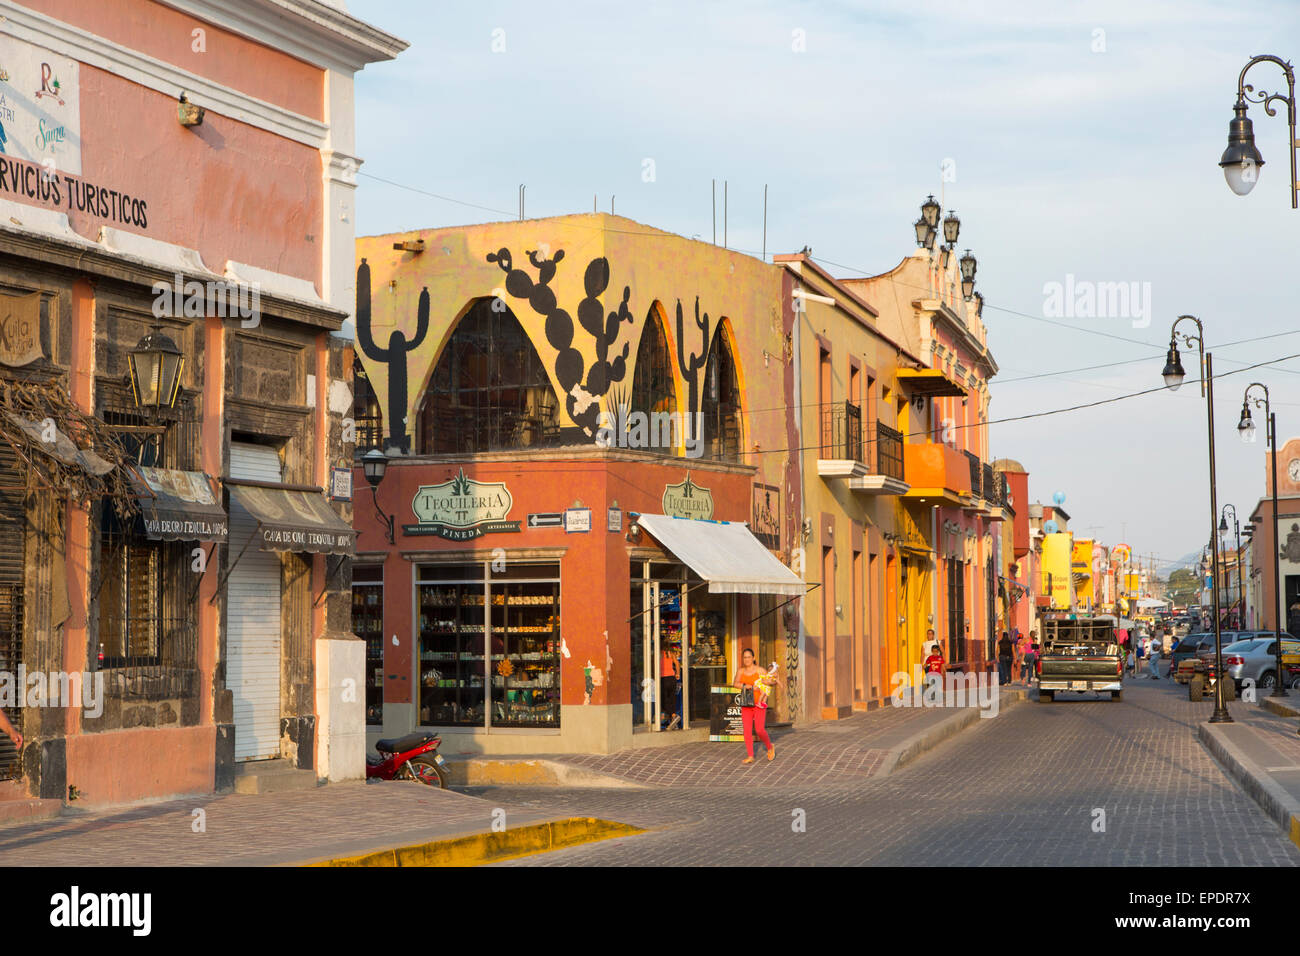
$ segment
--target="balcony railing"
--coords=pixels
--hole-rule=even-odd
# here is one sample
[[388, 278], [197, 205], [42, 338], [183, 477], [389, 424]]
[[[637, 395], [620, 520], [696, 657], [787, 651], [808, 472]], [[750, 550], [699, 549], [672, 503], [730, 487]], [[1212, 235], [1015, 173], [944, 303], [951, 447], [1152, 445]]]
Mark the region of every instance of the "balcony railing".
[[982, 475], [981, 464], [978, 456], [968, 450], [964, 450], [963, 453], [967, 459], [969, 468], [970, 478], [970, 486], [972, 496], [977, 497], [981, 495], [982, 487]]
[[878, 474], [901, 481], [904, 480], [903, 447], [904, 443], [902, 433], [877, 421], [876, 426], [876, 461]]
[[866, 463], [863, 454], [861, 411], [860, 407], [848, 402], [844, 402], [823, 407], [821, 426], [821, 457], [827, 459], [840, 459]]
[[999, 503], [995, 481], [995, 475], [991, 465], [986, 463], [982, 465], [982, 486], [983, 492], [982, 496], [987, 502], [994, 503]]

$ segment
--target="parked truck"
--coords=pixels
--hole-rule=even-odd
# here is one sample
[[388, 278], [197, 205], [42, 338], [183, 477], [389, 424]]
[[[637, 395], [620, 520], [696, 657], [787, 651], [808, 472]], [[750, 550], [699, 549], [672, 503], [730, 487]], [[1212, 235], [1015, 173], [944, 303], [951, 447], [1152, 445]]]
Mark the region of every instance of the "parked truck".
[[1038, 666], [1039, 702], [1052, 702], [1058, 692], [1110, 693], [1111, 700], [1122, 700], [1125, 655], [1116, 638], [1114, 617], [1070, 614], [1043, 619]]

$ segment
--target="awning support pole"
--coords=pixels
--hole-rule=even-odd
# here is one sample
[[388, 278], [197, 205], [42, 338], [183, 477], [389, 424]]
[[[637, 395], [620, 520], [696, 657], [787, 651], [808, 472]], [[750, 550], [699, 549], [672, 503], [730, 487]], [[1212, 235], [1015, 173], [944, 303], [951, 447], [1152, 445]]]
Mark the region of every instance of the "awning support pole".
[[766, 615], [774, 612], [784, 606], [805, 596], [813, 590], [821, 586], [820, 582], [812, 584], [804, 595], [798, 595], [787, 600], [760, 614], [747, 623], [752, 624]]
[[254, 538], [261, 529], [261, 523], [259, 522], [241, 549], [234, 562], [232, 562], [218, 581], [213, 595], [208, 604], [214, 604], [228, 578], [241, 559]]
[[190, 603], [193, 603], [197, 596], [202, 584], [202, 580], [206, 575], [207, 568], [214, 556], [219, 543], [213, 540], [211, 549], [208, 552], [204, 564], [204, 573], [198, 576], [198, 580], [191, 594]]
[[[313, 601], [313, 608], [318, 607], [329, 590], [329, 586], [331, 582], [342, 568], [344, 562], [349, 556], [345, 554], [341, 555], [334, 555], [326, 554], [327, 571], [321, 594]], [[329, 571], [329, 559], [337, 556], [339, 560], [333, 571]]]

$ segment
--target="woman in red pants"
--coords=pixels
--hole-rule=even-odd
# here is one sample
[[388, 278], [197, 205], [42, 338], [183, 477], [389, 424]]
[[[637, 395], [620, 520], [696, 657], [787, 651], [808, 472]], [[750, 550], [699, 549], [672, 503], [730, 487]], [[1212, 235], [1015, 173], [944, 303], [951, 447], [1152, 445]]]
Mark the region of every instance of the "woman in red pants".
[[755, 663], [755, 657], [752, 650], [746, 648], [742, 653], [741, 666], [736, 673], [733, 684], [742, 688], [742, 700], [747, 696], [745, 692], [748, 686], [754, 705], [742, 707], [742, 722], [747, 752], [747, 758], [741, 762], [747, 764], [754, 762], [753, 741], [755, 735], [762, 741], [767, 750], [767, 760], [773, 760], [775, 751], [764, 726], [767, 709], [766, 701], [768, 688], [765, 682], [769, 679], [769, 675]]

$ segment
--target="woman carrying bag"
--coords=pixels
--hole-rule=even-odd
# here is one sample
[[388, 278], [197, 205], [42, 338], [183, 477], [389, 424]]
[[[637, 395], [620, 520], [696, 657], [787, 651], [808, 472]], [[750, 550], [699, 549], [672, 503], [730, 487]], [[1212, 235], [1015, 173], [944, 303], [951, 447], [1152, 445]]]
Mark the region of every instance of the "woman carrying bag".
[[745, 649], [742, 653], [741, 667], [737, 670], [733, 683], [740, 688], [740, 701], [742, 713], [742, 723], [747, 752], [747, 757], [741, 763], [749, 764], [754, 762], [753, 741], [755, 734], [766, 747], [768, 761], [774, 759], [774, 748], [765, 729], [765, 721], [768, 697], [775, 682], [775, 664], [766, 672], [755, 663], [755, 656], [753, 650]]

